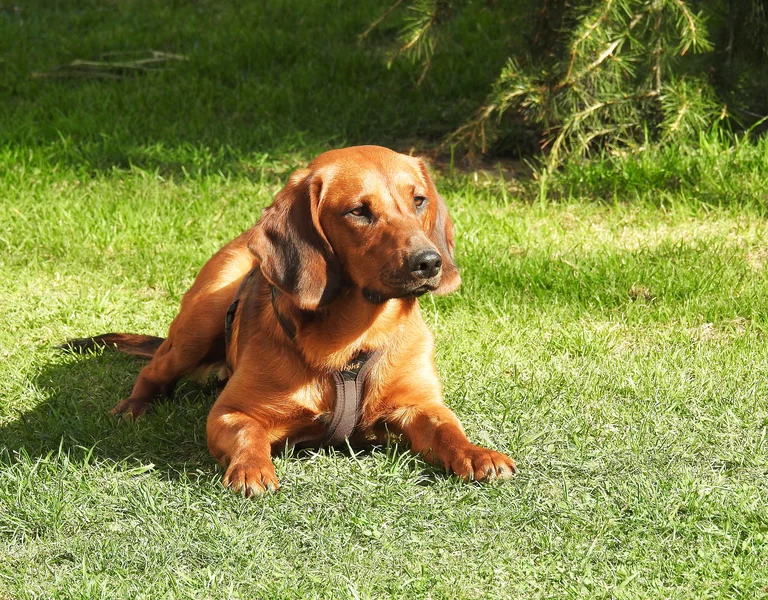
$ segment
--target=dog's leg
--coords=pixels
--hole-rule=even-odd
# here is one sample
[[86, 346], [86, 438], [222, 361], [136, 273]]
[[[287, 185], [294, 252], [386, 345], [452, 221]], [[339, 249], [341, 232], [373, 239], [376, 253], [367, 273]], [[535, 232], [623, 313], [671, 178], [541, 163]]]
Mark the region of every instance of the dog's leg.
[[224, 323], [226, 312], [241, 281], [253, 267], [254, 259], [247, 246], [248, 234], [247, 231], [221, 249], [203, 266], [194, 283], [182, 300], [181, 310], [171, 324], [167, 338], [157, 350], [149, 364], [140, 373], [130, 396], [116, 405], [112, 410], [112, 414], [140, 415], [150, 409], [152, 404], [161, 398], [170, 394], [179, 379], [192, 373], [200, 367], [219, 363], [225, 359]]
[[162, 345], [153, 359], [140, 372], [129, 397], [120, 402], [112, 408], [111, 413], [116, 415], [121, 414], [132, 417], [137, 417], [147, 412], [156, 401], [169, 395], [179, 379], [195, 371], [200, 365], [207, 354], [207, 348], [202, 348], [192, 346], [182, 350], [173, 347], [173, 338], [169, 337]]
[[200, 366], [224, 360], [224, 350], [223, 327], [226, 300], [210, 298], [181, 312], [171, 325], [168, 337], [158, 349], [153, 358], [140, 372], [129, 397], [121, 401], [111, 410], [112, 414], [123, 414], [127, 416], [136, 417], [150, 410], [153, 403], [170, 394], [179, 379], [192, 373]]
[[399, 407], [392, 413], [391, 424], [407, 438], [413, 450], [433, 462], [439, 463], [459, 476], [468, 480], [492, 480], [498, 478], [510, 478], [517, 470], [514, 461], [502, 453], [474, 445], [468, 440], [457, 418], [449, 408], [439, 402], [428, 402]]
[[208, 446], [211, 453], [222, 465], [226, 470], [223, 480], [224, 485], [248, 496], [261, 494], [268, 490], [273, 491], [280, 487], [271, 458], [271, 446], [268, 432], [262, 424], [252, 416], [236, 408], [238, 396], [237, 389], [237, 381], [233, 378], [220, 396], [212, 409], [207, 422], [207, 430]]

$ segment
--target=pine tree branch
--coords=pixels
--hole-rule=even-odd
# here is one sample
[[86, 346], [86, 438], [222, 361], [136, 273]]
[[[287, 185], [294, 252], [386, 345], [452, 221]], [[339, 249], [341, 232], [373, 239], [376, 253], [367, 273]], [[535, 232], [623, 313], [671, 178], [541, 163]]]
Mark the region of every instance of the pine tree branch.
[[421, 85], [427, 73], [431, 66], [432, 62], [432, 55], [426, 57], [426, 59], [420, 76], [417, 81], [417, 86]]
[[558, 90], [564, 87], [573, 85], [578, 81], [596, 69], [606, 61], [609, 57], [613, 56], [617, 48], [621, 45], [632, 30], [643, 18], [643, 13], [637, 13], [634, 17], [621, 37], [610, 44], [594, 61], [578, 74], [570, 79], [564, 79], [553, 88], [553, 90]]
[[678, 115], [673, 123], [669, 128], [670, 131], [675, 131], [678, 129], [683, 118], [688, 111], [689, 103], [685, 100], [678, 111]]
[[[688, 10], [683, 0], [675, 0], [679, 6], [682, 13], [688, 22], [689, 26], [689, 30], [691, 33], [691, 39], [695, 41], [696, 33], [696, 27], [695, 20], [692, 15]], [[680, 55], [684, 55], [690, 45], [685, 45]]]
[[401, 47], [400, 52], [404, 53], [407, 52], [421, 41], [424, 40], [435, 22], [437, 11], [435, 8], [430, 14], [428, 18], [426, 19], [424, 24], [420, 24], [411, 37], [410, 41], [408, 41]]
[[[652, 69], [654, 77], [654, 89], [658, 95], [661, 91], [661, 69], [662, 41], [661, 36], [657, 36], [656, 43], [653, 52], [653, 65]], [[657, 32], [661, 29], [662, 19], [662, 14], [659, 9], [654, 26], [654, 27]]]
[[569, 65], [567, 72], [564, 78], [565, 81], [569, 80], [578, 54], [578, 46], [586, 40], [597, 28], [603, 21], [607, 15], [613, 3], [613, 0], [608, 0], [602, 13], [594, 22], [593, 24], [589, 25], [584, 33], [571, 45], [571, 53]]
[[365, 39], [369, 34], [401, 4], [405, 0], [396, 0], [393, 4], [384, 11], [363, 33], [358, 36], [358, 40], [361, 41]]
[[[578, 125], [588, 117], [601, 109], [634, 100], [658, 96], [655, 91], [649, 91], [636, 94], [626, 94], [612, 100], [600, 101], [572, 115], [568, 120], [564, 122], [555, 138], [551, 148], [548, 163], [550, 169], [555, 167], [560, 161], [560, 150], [566, 140], [568, 134]], [[624, 124], [618, 123], [616, 127], [623, 127], [631, 124]]]

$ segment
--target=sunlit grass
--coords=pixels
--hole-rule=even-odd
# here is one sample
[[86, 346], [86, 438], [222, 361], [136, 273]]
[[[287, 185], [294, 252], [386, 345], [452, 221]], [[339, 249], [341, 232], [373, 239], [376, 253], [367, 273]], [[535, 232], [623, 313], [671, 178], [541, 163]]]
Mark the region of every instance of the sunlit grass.
[[[163, 335], [196, 271], [217, 248], [254, 222], [290, 173], [327, 146], [375, 141], [406, 148], [406, 134], [429, 136], [463, 114], [460, 106], [440, 109], [457, 89], [477, 90], [484, 67], [490, 79], [495, 71], [473, 54], [463, 59], [481, 66], [465, 74], [460, 56], [435, 64], [436, 87], [415, 89], [406, 64], [387, 72], [377, 49], [357, 47], [355, 36], [382, 6], [314, 3], [303, 16], [291, 1], [268, 8], [202, 2], [148, 3], [83, 2], [22, 5], [24, 19], [0, 11], [0, 46], [11, 58], [0, 63], [10, 101], [0, 107], [0, 406], [0, 593], [13, 598], [429, 597], [433, 598], [606, 597], [758, 597], [768, 595], [768, 382], [768, 228], [765, 221], [768, 174], [764, 141], [734, 147], [712, 138], [672, 154], [600, 159], [571, 167], [549, 181], [546, 195], [530, 184], [444, 170], [435, 177], [457, 223], [457, 256], [464, 284], [454, 296], [421, 299], [424, 317], [437, 336], [437, 360], [447, 398], [473, 440], [513, 455], [522, 470], [514, 480], [500, 485], [465, 485], [395, 446], [353, 456], [328, 452], [280, 456], [275, 461], [283, 489], [277, 494], [247, 501], [221, 488], [219, 468], [206, 452], [204, 422], [215, 391], [186, 382], [154, 415], [131, 424], [110, 418], [107, 410], [128, 392], [142, 363], [115, 354], [61, 355], [52, 347], [69, 337], [117, 330]], [[187, 66], [156, 77], [116, 82], [53, 82], [27, 79], [29, 72], [131, 44], [190, 54]], [[328, 83], [323, 68], [349, 53]]]

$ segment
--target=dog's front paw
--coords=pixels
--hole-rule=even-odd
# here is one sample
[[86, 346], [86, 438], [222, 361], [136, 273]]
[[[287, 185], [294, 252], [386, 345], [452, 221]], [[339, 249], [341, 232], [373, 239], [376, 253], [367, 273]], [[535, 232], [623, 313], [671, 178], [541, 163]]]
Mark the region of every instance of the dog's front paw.
[[111, 415], [122, 416], [129, 419], [136, 418], [150, 411], [151, 409], [151, 403], [141, 399], [129, 397], [121, 401], [110, 410]]
[[272, 461], [262, 462], [251, 460], [235, 460], [230, 463], [222, 481], [223, 485], [248, 497], [261, 495], [267, 491], [277, 491], [280, 487]]
[[456, 452], [451, 458], [449, 466], [456, 475], [468, 481], [491, 481], [497, 479], [508, 479], [517, 472], [516, 464], [511, 458], [501, 453], [474, 445], [470, 445]]

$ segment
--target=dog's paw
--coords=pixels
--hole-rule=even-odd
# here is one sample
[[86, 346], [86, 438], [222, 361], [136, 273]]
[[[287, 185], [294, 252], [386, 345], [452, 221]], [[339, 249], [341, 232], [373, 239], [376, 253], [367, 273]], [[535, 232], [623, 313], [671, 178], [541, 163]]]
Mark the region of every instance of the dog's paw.
[[508, 479], [518, 472], [515, 462], [507, 456], [496, 451], [472, 445], [456, 452], [450, 462], [450, 468], [458, 476], [469, 481], [492, 481], [496, 479]]
[[247, 497], [261, 495], [267, 491], [277, 491], [280, 487], [273, 464], [269, 461], [265, 462], [243, 460], [245, 461], [233, 461], [228, 467], [222, 481], [223, 485], [230, 488], [234, 491], [243, 494]]
[[110, 410], [111, 415], [120, 416], [129, 419], [134, 419], [151, 411], [151, 403], [145, 401], [145, 400], [130, 397], [121, 401]]

